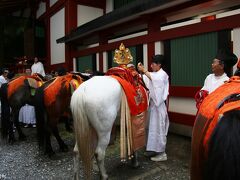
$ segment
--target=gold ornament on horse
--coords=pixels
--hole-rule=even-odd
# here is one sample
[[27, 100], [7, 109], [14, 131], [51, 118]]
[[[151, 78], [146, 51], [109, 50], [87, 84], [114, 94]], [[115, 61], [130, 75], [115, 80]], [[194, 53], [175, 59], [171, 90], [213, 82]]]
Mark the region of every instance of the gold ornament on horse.
[[126, 49], [123, 43], [120, 43], [122, 44], [118, 47], [120, 48], [115, 50], [114, 59], [113, 59], [115, 63], [119, 64], [120, 65], [126, 65], [133, 61], [133, 58], [129, 49], [127, 47]]

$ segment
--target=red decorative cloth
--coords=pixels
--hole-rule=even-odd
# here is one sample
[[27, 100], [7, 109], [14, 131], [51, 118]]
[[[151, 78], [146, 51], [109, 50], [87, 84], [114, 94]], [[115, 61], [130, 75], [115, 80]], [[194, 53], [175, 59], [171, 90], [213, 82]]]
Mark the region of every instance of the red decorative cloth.
[[[56, 78], [49, 86], [44, 89], [44, 100], [46, 107], [50, 107], [49, 106], [56, 101], [56, 97], [59, 95], [59, 91], [63, 89], [64, 88], [68, 89], [69, 87], [69, 86], [73, 85], [77, 88], [82, 82], [81, 78], [79, 76], [77, 79], [73, 79], [75, 78], [75, 75], [71, 74], [66, 74], [68, 75], [60, 76], [56, 77]], [[74, 82], [75, 80], [79, 83]]]
[[137, 71], [133, 68], [128, 68], [125, 66], [120, 66], [118, 67], [114, 67], [110, 69], [106, 72], [106, 75], [109, 75], [116, 79], [121, 85], [122, 86], [127, 97], [127, 99], [130, 110], [131, 115], [135, 115], [139, 114], [143, 112], [147, 109], [148, 105], [147, 91], [143, 82], [142, 79]]
[[42, 84], [43, 83], [41, 79], [40, 79], [34, 75], [31, 76], [25, 75], [21, 76], [20, 76], [14, 79], [8, 83], [8, 98], [10, 98], [20, 87], [24, 85], [26, 80], [28, 79], [32, 79], [36, 80], [37, 85], [39, 88]]
[[209, 93], [208, 91], [204, 90], [200, 90], [195, 94], [196, 108], [199, 109], [200, 107], [200, 106], [205, 98], [205, 96], [206, 98]]
[[237, 101], [231, 101], [228, 99], [231, 95], [240, 94], [240, 76], [232, 76], [229, 81], [218, 88], [213, 92], [206, 97], [202, 103], [199, 109], [195, 122], [193, 129], [192, 139], [192, 143], [191, 174], [191, 179], [198, 180], [202, 179], [204, 163], [207, 158], [209, 141], [214, 130], [217, 124], [219, 119], [224, 113], [234, 109], [240, 109], [240, 104], [239, 100]]
[[141, 85], [135, 87], [130, 83], [127, 81], [126, 80], [114, 75], [111, 75], [111, 77], [115, 78], [120, 83], [123, 88], [127, 98], [128, 103], [130, 110], [131, 115], [137, 115], [147, 110], [148, 104], [147, 92], [146, 91]]

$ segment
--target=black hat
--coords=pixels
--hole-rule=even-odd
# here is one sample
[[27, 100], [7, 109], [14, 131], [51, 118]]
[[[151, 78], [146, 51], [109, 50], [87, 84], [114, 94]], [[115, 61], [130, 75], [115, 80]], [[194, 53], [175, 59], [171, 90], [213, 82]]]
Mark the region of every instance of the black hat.
[[219, 50], [218, 51], [218, 52], [215, 58], [223, 62], [224, 64], [225, 65], [230, 67], [234, 66], [237, 62], [237, 58], [238, 60], [237, 56], [228, 50], [226, 49], [221, 49]]
[[161, 64], [163, 64], [165, 60], [163, 55], [158, 54], [158, 55], [153, 56], [152, 61], [152, 63]]
[[9, 73], [9, 70], [7, 68], [3, 68], [0, 70], [0, 74]]

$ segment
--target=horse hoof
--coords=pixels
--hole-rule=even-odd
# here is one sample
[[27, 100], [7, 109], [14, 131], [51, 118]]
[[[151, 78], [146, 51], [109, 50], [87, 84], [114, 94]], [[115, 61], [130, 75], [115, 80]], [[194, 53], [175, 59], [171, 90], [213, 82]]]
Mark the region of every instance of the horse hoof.
[[101, 176], [101, 180], [107, 180], [108, 179], [108, 175], [106, 174], [102, 175]]
[[135, 169], [140, 167], [139, 161], [135, 158], [134, 157], [131, 161], [131, 167]]
[[140, 167], [140, 166], [139, 162], [135, 162], [131, 164], [131, 167], [134, 169], [136, 169]]

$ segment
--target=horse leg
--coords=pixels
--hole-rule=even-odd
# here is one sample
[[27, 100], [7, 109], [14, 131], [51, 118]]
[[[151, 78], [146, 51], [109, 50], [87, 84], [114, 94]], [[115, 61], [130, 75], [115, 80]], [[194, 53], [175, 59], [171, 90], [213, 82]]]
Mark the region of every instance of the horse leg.
[[26, 137], [22, 131], [19, 125], [19, 108], [18, 110], [14, 110], [13, 113], [13, 118], [14, 122], [13, 120], [15, 127], [16, 125], [17, 132], [18, 130], [19, 140], [26, 140]]
[[1, 130], [5, 132], [3, 132], [4, 136], [8, 137], [8, 141], [11, 145], [12, 144], [16, 141], [13, 130], [13, 123], [12, 119], [14, 119], [10, 116], [12, 116], [10, 112], [11, 110], [10, 111], [10, 106], [7, 104], [3, 102], [2, 103], [1, 107], [2, 109], [1, 119], [2, 123], [2, 128]]
[[98, 167], [100, 171], [101, 179], [104, 180], [108, 179], [108, 175], [107, 175], [104, 163], [105, 156], [105, 152], [110, 139], [110, 132], [105, 136], [103, 136], [99, 138], [97, 147], [95, 152], [95, 156], [98, 166]]
[[71, 120], [69, 116], [65, 116], [64, 119], [65, 117], [65, 127], [66, 131], [71, 132], [73, 132], [73, 130], [71, 126], [72, 124], [71, 125]]
[[73, 159], [74, 163], [74, 180], [79, 180], [79, 153], [77, 143], [75, 143], [74, 150], [73, 149], [74, 157]]
[[138, 154], [136, 150], [133, 155], [133, 158], [131, 160], [131, 164], [133, 168], [138, 168], [139, 167]]
[[59, 132], [57, 126], [54, 126], [51, 128], [54, 135], [58, 142], [59, 146], [61, 150], [61, 151], [66, 152], [68, 151], [68, 147], [67, 146], [61, 138], [59, 134]]
[[114, 143], [116, 139], [116, 125], [114, 124], [112, 128], [110, 139], [110, 141], [109, 145], [114, 145]]
[[8, 141], [11, 145], [12, 144], [16, 141], [14, 134], [13, 126], [14, 126], [12, 119], [11, 117], [10, 119], [7, 126], [8, 126], [7, 130], [8, 128]]
[[44, 143], [44, 150], [45, 148], [44, 154], [46, 154], [50, 157], [54, 155], [55, 154], [52, 148], [51, 143], [51, 139], [50, 138], [51, 134], [49, 130], [47, 130], [49, 129], [45, 127]]

